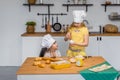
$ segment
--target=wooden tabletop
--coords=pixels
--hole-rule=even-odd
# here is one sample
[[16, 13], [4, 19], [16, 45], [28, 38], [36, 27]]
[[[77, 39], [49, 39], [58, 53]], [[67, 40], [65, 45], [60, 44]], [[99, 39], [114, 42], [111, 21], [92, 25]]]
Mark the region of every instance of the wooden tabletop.
[[77, 72], [88, 68], [101, 63], [105, 61], [105, 59], [100, 56], [95, 56], [97, 57], [91, 57], [84, 59], [84, 63], [82, 67], [75, 66], [77, 65], [74, 63], [72, 63], [70, 68], [66, 68], [58, 70], [55, 70], [50, 67], [50, 64], [46, 64], [44, 68], [41, 68], [37, 66], [33, 66], [33, 63], [35, 59], [35, 57], [28, 57], [22, 65], [18, 70], [16, 74], [19, 75], [23, 75], [34, 74], [32, 75], [37, 74], [79, 74], [79, 72]]

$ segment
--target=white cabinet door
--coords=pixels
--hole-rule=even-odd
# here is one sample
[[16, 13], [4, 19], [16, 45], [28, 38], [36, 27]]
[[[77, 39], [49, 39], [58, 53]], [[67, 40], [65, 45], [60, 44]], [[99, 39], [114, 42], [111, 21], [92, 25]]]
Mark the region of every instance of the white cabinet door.
[[98, 56], [99, 54], [99, 42], [98, 38], [100, 37], [94, 36], [90, 36], [89, 39], [89, 43], [87, 48], [86, 46], [86, 54], [89, 56]]
[[22, 37], [22, 64], [27, 57], [32, 57], [39, 56], [39, 55], [41, 48], [40, 43], [41, 45], [41, 37]]
[[120, 59], [120, 37], [118, 36], [102, 36], [102, 40], [100, 42], [100, 55], [104, 57], [115, 69], [120, 70], [120, 61], [119, 63]]
[[90, 36], [89, 40], [89, 44], [87, 48], [86, 47], [86, 52], [88, 56], [101, 56], [105, 58], [105, 60], [109, 62], [115, 69], [120, 70], [120, 61], [119, 63], [120, 59], [120, 37], [118, 36]]

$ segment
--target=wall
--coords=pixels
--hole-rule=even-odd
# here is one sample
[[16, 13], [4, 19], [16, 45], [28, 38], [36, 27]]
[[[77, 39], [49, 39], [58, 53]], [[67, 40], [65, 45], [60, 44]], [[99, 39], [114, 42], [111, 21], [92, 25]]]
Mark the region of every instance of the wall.
[[[25, 27], [26, 29], [25, 22], [29, 20], [33, 20], [37, 22], [36, 31], [37, 32], [44, 31], [44, 29], [39, 26], [41, 26], [41, 22], [42, 18], [41, 16], [37, 16], [37, 13], [47, 13], [47, 7], [32, 7], [32, 8], [31, 12], [28, 11], [28, 7], [27, 6], [23, 6], [23, 3], [27, 3], [27, 0], [0, 0], [0, 25], [1, 23], [0, 30], [0, 66], [19, 66], [21, 61], [22, 54], [22, 48], [21, 50], [22, 45], [22, 41], [21, 34], [25, 32]], [[104, 7], [99, 4], [104, 3], [104, 0], [88, 0], [89, 3], [94, 4], [94, 6], [88, 8], [87, 17], [88, 18], [86, 18], [93, 27], [92, 31], [98, 31], [98, 26], [100, 25], [104, 25], [108, 23], [110, 23], [115, 24], [119, 26], [120, 25], [119, 21], [110, 21], [107, 16], [112, 12], [118, 12], [120, 13], [119, 7], [109, 7], [107, 8], [107, 12], [104, 12]], [[85, 9], [85, 7], [70, 7], [69, 12], [66, 12], [66, 7], [63, 7], [62, 4], [67, 2], [67, 0], [44, 0], [45, 3], [55, 3], [55, 6], [51, 7], [51, 12], [55, 13], [59, 13], [63, 12], [69, 14], [66, 16], [60, 16], [59, 18], [59, 22], [63, 24], [70, 24], [72, 21], [72, 10], [77, 9]], [[38, 4], [39, 0], [37, 2]]]

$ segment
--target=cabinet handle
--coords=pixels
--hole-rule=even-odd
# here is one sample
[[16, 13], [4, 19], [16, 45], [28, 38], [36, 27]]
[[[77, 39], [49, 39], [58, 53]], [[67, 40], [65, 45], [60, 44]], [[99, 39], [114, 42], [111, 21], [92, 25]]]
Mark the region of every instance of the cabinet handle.
[[101, 36], [100, 38], [100, 42], [102, 40]]
[[98, 36], [97, 38], [97, 42], [99, 40]]

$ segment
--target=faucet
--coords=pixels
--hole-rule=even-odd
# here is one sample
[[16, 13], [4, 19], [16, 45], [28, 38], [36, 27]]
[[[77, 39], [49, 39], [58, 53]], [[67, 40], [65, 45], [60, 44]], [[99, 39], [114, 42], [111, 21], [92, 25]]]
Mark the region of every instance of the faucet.
[[83, 20], [83, 22], [84, 22], [88, 25], [89, 24], [88, 20]]
[[89, 24], [88, 20], [83, 20], [84, 23], [86, 23], [86, 26], [89, 28], [87, 29], [92, 29], [93, 27], [89, 25]]

